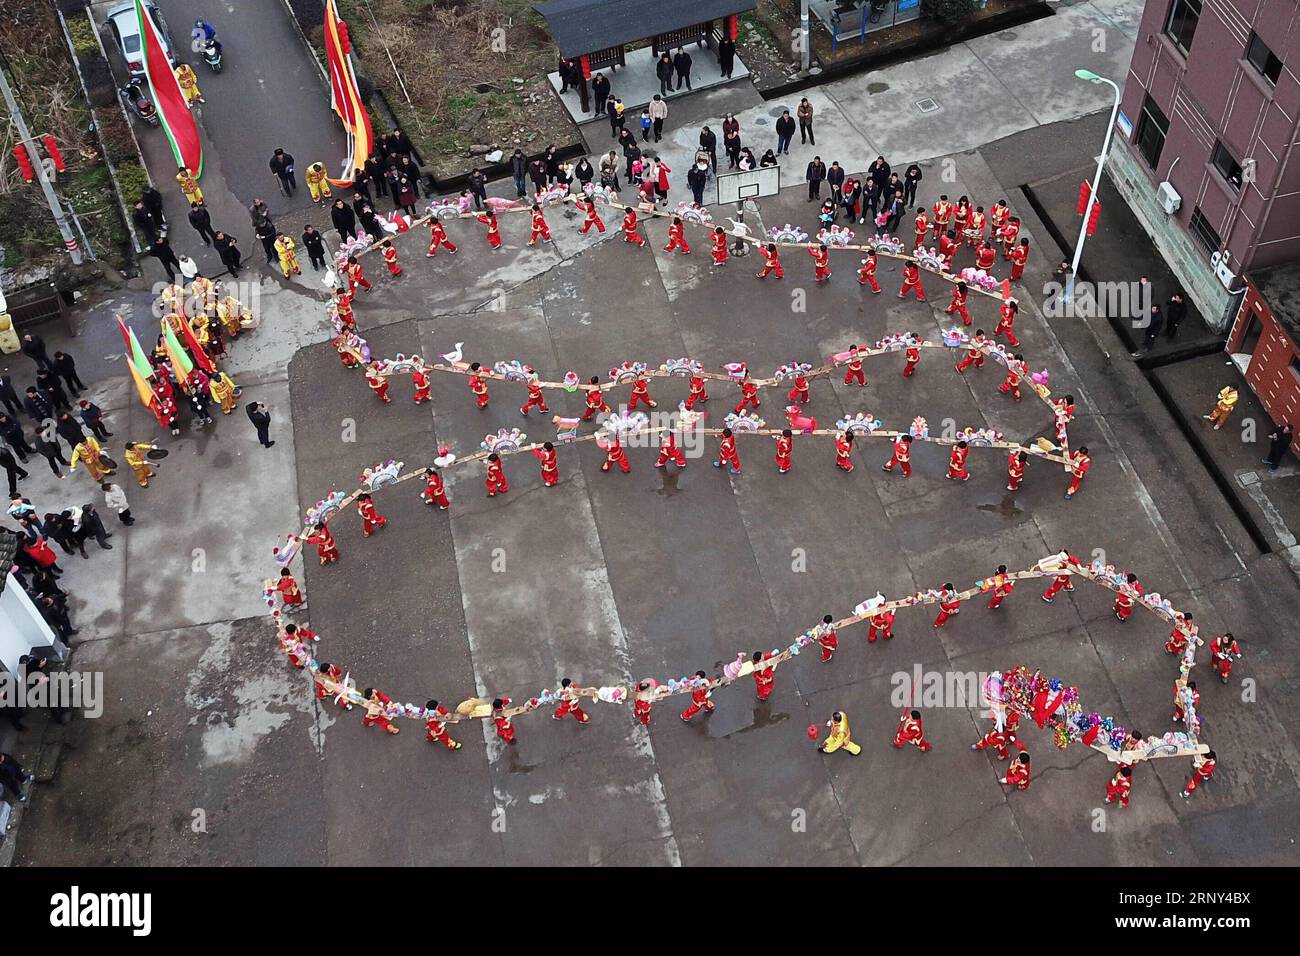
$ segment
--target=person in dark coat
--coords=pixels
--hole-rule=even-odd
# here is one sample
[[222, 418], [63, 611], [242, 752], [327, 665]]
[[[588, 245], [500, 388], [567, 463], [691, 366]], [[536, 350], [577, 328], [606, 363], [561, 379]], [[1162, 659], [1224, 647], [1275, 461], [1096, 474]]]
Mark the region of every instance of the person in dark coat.
[[692, 191], [694, 202], [698, 205], [704, 205], [704, 192], [708, 179], [708, 167], [707, 162], [701, 161], [692, 165], [687, 174], [688, 185]]
[[44, 339], [31, 333], [27, 333], [22, 336], [21, 351], [35, 362], [38, 369], [52, 369], [52, 364], [48, 355]]
[[54, 403], [48, 394], [42, 392], [35, 386], [29, 386], [26, 390], [26, 396], [24, 400], [24, 407], [30, 417], [38, 424], [48, 419], [53, 419], [55, 415]]
[[71, 625], [65, 603], [52, 596], [45, 596], [38, 599], [35, 603], [42, 616], [50, 626], [63, 640], [80, 632]]
[[21, 402], [15, 390], [11, 376], [4, 374], [0, 374], [0, 400], [7, 411], [18, 415], [22, 410]]
[[[845, 170], [834, 160], [827, 172], [827, 183], [830, 189], [832, 202], [836, 208], [843, 203], [843, 186], [845, 179]], [[833, 210], [833, 218], [835, 213]]]
[[574, 166], [573, 175], [578, 181], [581, 187], [585, 187], [595, 179], [595, 169], [585, 156]]
[[343, 188], [351, 190], [362, 195], [367, 201], [373, 205], [373, 201], [369, 186], [369, 182], [366, 177], [363, 169], [359, 168], [354, 171], [354, 175], [352, 181]]
[[307, 224], [304, 228], [301, 238], [302, 244], [309, 256], [313, 269], [318, 271], [325, 266], [326, 256], [323, 237], [311, 224]]
[[892, 193], [885, 193], [891, 174], [891, 168], [882, 155], [878, 156], [869, 169], [868, 174], [872, 181], [876, 183], [878, 193], [892, 197]]
[[74, 397], [87, 388], [81, 380], [77, 372], [75, 361], [70, 355], [61, 351], [56, 351], [53, 357], [52, 364], [56, 373], [64, 380]]
[[591, 79], [591, 86], [593, 95], [595, 115], [604, 115], [607, 110], [611, 87], [610, 81], [601, 72], [597, 72]]
[[378, 240], [385, 234], [376, 214], [368, 204], [363, 203], [358, 213], [358, 219], [364, 231], [371, 237], [372, 241]]
[[521, 148], [515, 148], [510, 160], [510, 169], [516, 190], [518, 198], [522, 199], [526, 197], [527, 191], [527, 178], [529, 163]]
[[267, 264], [273, 266], [278, 264], [278, 254], [274, 244], [279, 234], [273, 222], [269, 218], [261, 221], [255, 228], [255, 237], [261, 242], [263, 246]]
[[533, 186], [534, 193], [543, 191], [546, 187], [546, 170], [545, 165], [539, 157], [531, 161], [528, 165], [528, 174]]
[[102, 550], [111, 550], [113, 546], [107, 543], [106, 539], [112, 537], [112, 533], [107, 532], [101, 517], [92, 503], [86, 503], [81, 508], [81, 520], [76, 532], [78, 541], [83, 549], [87, 539], [94, 538]]
[[17, 482], [29, 478], [29, 473], [16, 462], [13, 454], [7, 446], [0, 446], [0, 468], [4, 469], [8, 482], [8, 490], [10, 499], [17, 497], [19, 493]]
[[1169, 338], [1175, 338], [1180, 324], [1186, 318], [1187, 306], [1181, 290], [1174, 293], [1169, 300], [1166, 307], [1166, 330]]
[[467, 179], [467, 186], [474, 199], [475, 210], [479, 210], [487, 199], [486, 188], [486, 176], [481, 170], [476, 168], [469, 175]]
[[684, 81], [688, 91], [692, 89], [690, 76], [692, 64], [692, 57], [680, 46], [673, 57], [673, 66], [676, 77], [676, 90], [680, 91]]
[[1270, 447], [1267, 457], [1262, 460], [1267, 464], [1271, 473], [1277, 470], [1283, 457], [1293, 441], [1293, 426], [1288, 422], [1280, 426], [1268, 436], [1270, 441]]
[[395, 206], [403, 209], [412, 217], [416, 217], [416, 204], [418, 197], [415, 184], [409, 177], [403, 175], [399, 177], [398, 197]]
[[169, 281], [174, 282], [179, 265], [179, 261], [168, 240], [160, 236], [152, 243], [147, 254], [159, 260], [166, 272]]
[[699, 143], [700, 149], [708, 153], [712, 170], [716, 173], [717, 165], [717, 138], [715, 133], [707, 125], [702, 128], [699, 139]]
[[221, 260], [234, 279], [238, 277], [242, 260], [242, 255], [237, 245], [237, 239], [221, 231], [217, 231], [214, 235], [213, 247], [218, 253]]
[[873, 224], [880, 209], [881, 201], [881, 183], [874, 178], [869, 177], [863, 185], [862, 205], [859, 223], [870, 220]]
[[777, 154], [789, 155], [789, 150], [796, 127], [795, 120], [788, 110], [784, 110], [776, 122], [775, 129], [777, 136]]
[[56, 411], [63, 410], [71, 410], [71, 403], [57, 375], [48, 370], [42, 369], [36, 376], [36, 387], [42, 394], [46, 395], [53, 404]]
[[25, 464], [30, 456], [36, 453], [27, 442], [20, 422], [6, 414], [0, 413], [0, 437], [18, 456], [20, 461]]
[[154, 186], [149, 186], [142, 191], [141, 200], [153, 219], [159, 232], [165, 231], [167, 223], [163, 205], [163, 196]]
[[62, 474], [59, 465], [70, 467], [69, 463], [63, 456], [61, 447], [57, 442], [45, 440], [38, 431], [34, 437], [33, 442], [37, 453], [41, 454], [47, 460], [54, 475], [61, 478]]
[[[402, 156], [397, 167], [400, 173], [409, 179], [418, 198], [422, 190], [423, 174], [421, 169], [414, 159], [408, 156]], [[429, 191], [423, 190], [427, 196]]]
[[271, 419], [269, 412], [263, 404], [258, 402], [251, 402], [246, 405], [246, 412], [251, 422], [255, 427], [260, 444], [268, 449], [276, 443], [269, 438], [269, 430]]
[[191, 225], [204, 241], [205, 245], [211, 246], [211, 241], [214, 237], [214, 231], [212, 227], [210, 214], [205, 205], [198, 203], [192, 203], [188, 218]]
[[819, 156], [815, 156], [813, 160], [808, 165], [806, 171], [806, 179], [808, 183], [808, 203], [820, 198], [821, 183], [826, 179], [827, 168]]
[[717, 46], [717, 53], [721, 75], [729, 79], [732, 77], [736, 49], [734, 41], [730, 37], [724, 36]]
[[734, 169], [739, 167], [742, 144], [738, 128], [724, 131], [724, 151], [728, 159], [729, 168]]
[[134, 205], [131, 213], [132, 221], [145, 239], [147, 245], [152, 245], [160, 232], [160, 226], [148, 208], [144, 205], [143, 201], [137, 201]]
[[282, 192], [287, 196], [292, 196], [297, 186], [295, 175], [294, 158], [282, 148], [276, 148], [269, 162], [269, 168], [277, 178]]
[[78, 401], [79, 414], [83, 423], [90, 428], [95, 437], [102, 442], [112, 437], [113, 433], [108, 431], [104, 422], [102, 410], [95, 404], [84, 398]]
[[1165, 317], [1159, 305], [1153, 303], [1150, 308], [1148, 319], [1148, 324], [1145, 331], [1142, 347], [1142, 352], [1149, 351], [1159, 337], [1165, 325]]
[[56, 542], [65, 553], [71, 555], [80, 552], [82, 556], [88, 558], [83, 546], [78, 542], [75, 532], [74, 523], [70, 512], [66, 510], [60, 513], [47, 513], [44, 517], [44, 525], [47, 537]]
[[60, 413], [56, 422], [56, 433], [68, 443], [69, 447], [75, 449], [76, 445], [86, 440], [85, 433], [80, 423], [67, 412]]
[[366, 178], [373, 186], [379, 195], [387, 195], [387, 185], [384, 175], [383, 163], [379, 157], [373, 155], [366, 160], [364, 169]]
[[391, 151], [395, 152], [401, 157], [406, 157], [411, 158], [414, 162], [415, 150], [413, 143], [407, 134], [399, 128], [394, 128], [391, 135], [390, 142]]
[[356, 218], [355, 214], [342, 199], [337, 199], [331, 208], [331, 220], [334, 228], [339, 232], [340, 242], [356, 238]]
[[558, 149], [554, 144], [550, 144], [547, 148], [542, 159], [546, 168], [548, 183], [558, 183], [562, 180], [561, 161], [558, 153]]
[[909, 207], [914, 206], [919, 185], [923, 177], [922, 170], [918, 164], [913, 163], [908, 166], [904, 175], [904, 204]]
[[656, 75], [659, 81], [661, 95], [668, 96], [672, 90], [672, 82], [674, 74], [673, 62], [666, 50], [656, 64]]
[[270, 223], [274, 229], [274, 225], [269, 208], [265, 202], [258, 196], [250, 206], [248, 211], [251, 225], [255, 228], [264, 223]]

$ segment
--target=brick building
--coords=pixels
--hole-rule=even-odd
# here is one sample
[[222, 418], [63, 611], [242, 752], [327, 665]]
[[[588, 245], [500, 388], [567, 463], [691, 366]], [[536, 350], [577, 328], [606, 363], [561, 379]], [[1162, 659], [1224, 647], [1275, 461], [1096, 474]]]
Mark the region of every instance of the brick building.
[[1244, 275], [1300, 260], [1300, 158], [1291, 155], [1300, 144], [1300, 70], [1300, 11], [1295, 0], [1148, 0], [1123, 94], [1117, 141], [1108, 166], [1111, 178], [1211, 326], [1223, 331], [1236, 313]]
[[1245, 280], [1246, 291], [1228, 336], [1227, 349], [1276, 425], [1287, 422], [1300, 426], [1300, 263], [1250, 273]]

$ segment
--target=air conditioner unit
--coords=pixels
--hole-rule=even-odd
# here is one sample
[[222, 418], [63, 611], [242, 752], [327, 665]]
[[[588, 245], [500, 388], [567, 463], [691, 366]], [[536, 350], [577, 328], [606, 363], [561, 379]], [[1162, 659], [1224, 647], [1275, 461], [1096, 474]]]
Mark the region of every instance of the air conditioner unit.
[[1172, 215], [1178, 211], [1181, 206], [1181, 197], [1177, 192], [1169, 181], [1164, 181], [1159, 184], [1158, 191], [1159, 200], [1166, 214]]
[[1216, 276], [1226, 289], [1231, 290], [1236, 277], [1235, 273], [1230, 264], [1230, 254], [1216, 251], [1209, 259]]

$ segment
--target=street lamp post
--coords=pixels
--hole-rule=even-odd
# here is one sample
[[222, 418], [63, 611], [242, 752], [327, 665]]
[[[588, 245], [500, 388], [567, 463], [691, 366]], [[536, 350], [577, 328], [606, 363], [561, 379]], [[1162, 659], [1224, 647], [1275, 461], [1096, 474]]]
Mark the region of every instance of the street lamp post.
[[1077, 78], [1096, 84], [1101, 83], [1109, 85], [1114, 91], [1114, 102], [1110, 119], [1089, 194], [1064, 291], [1063, 301], [1068, 302], [1072, 301], [1077, 273], [1086, 239], [1088, 221], [1096, 201], [1101, 179], [1110, 148], [1121, 102], [1121, 91], [1113, 81], [1085, 69], [1079, 69], [1074, 72]]

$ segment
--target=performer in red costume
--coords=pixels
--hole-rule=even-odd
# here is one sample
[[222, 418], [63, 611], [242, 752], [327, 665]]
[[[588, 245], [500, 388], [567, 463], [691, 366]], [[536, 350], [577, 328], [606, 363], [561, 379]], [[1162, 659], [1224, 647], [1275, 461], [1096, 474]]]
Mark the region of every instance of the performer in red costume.
[[637, 215], [634, 209], [628, 208], [625, 213], [622, 224], [624, 243], [633, 244], [639, 247], [644, 246], [646, 241], [644, 236], [639, 233]]
[[1181, 793], [1182, 797], [1186, 798], [1190, 797], [1202, 783], [1208, 782], [1214, 772], [1217, 762], [1217, 756], [1213, 750], [1193, 758], [1193, 773]]
[[643, 404], [652, 409], [657, 407], [657, 403], [651, 399], [648, 389], [648, 380], [644, 374], [638, 374], [634, 380], [628, 405], [628, 411], [635, 410], [638, 404]]
[[606, 228], [597, 211], [596, 204], [591, 200], [584, 201], [580, 200], [574, 202], [577, 208], [585, 212], [584, 222], [579, 232], [585, 235], [593, 225], [596, 227], [599, 233], [603, 234]]
[[704, 379], [697, 375], [691, 375], [689, 381], [689, 394], [684, 404], [685, 409], [692, 410], [697, 403], [709, 401]]
[[967, 442], [963, 441], [958, 442], [952, 449], [946, 477], [951, 480], [959, 480], [964, 481], [969, 480], [970, 474], [967, 470], [965, 465], [969, 450]]
[[769, 243], [761, 249], [764, 257], [764, 267], [756, 276], [764, 280], [769, 273], [775, 273], [777, 279], [784, 279], [784, 272], [779, 257], [777, 246], [773, 243]]
[[495, 698], [492, 705], [494, 723], [497, 735], [504, 743], [512, 745], [516, 743], [516, 734], [512, 722], [505, 712], [512, 702], [511, 697]]
[[[1172, 720], [1176, 722], [1184, 722], [1186, 714], [1184, 710], [1180, 684], [1175, 681], [1174, 706]], [[1191, 693], [1193, 709], [1199, 711], [1200, 696], [1194, 681], [1189, 681], [1186, 686]]]
[[800, 372], [795, 375], [792, 389], [787, 394], [788, 401], [806, 405], [810, 400], [808, 378], [804, 373]]
[[836, 436], [835, 443], [836, 467], [847, 473], [851, 473], [855, 467], [852, 460], [853, 442], [853, 434], [849, 432], [842, 432]]
[[1020, 752], [1024, 753], [1024, 748], [1019, 742], [1015, 732], [1019, 723], [1020, 715], [1017, 711], [1011, 710], [1006, 713], [1003, 726], [1000, 731], [995, 724], [978, 742], [971, 745], [971, 750], [979, 751], [991, 748], [995, 749], [1000, 759], [1006, 760], [1010, 758], [1008, 744], [1014, 744]]
[[921, 714], [919, 710], [903, 710], [893, 743], [894, 748], [902, 749], [905, 744], [911, 744], [924, 752], [929, 752], [932, 748], [932, 744], [924, 738]]
[[415, 389], [413, 399], [414, 403], [419, 404], [431, 400], [431, 377], [426, 369], [415, 368], [412, 372], [412, 383]]
[[391, 698], [374, 688], [366, 688], [363, 693], [366, 703], [366, 713], [362, 721], [364, 727], [379, 725], [389, 734], [399, 734], [399, 728], [394, 724], [387, 714], [388, 705], [392, 704]]
[[890, 459], [882, 467], [883, 471], [892, 473], [895, 464], [899, 465], [904, 477], [911, 477], [910, 452], [910, 447], [912, 440], [911, 435], [901, 435], [893, 441], [893, 453]]
[[915, 235], [914, 248], [920, 248], [924, 246], [929, 226], [929, 220], [924, 207], [917, 207], [914, 222], [914, 231]]
[[919, 265], [913, 260], [908, 260], [905, 264], [903, 270], [903, 285], [897, 296], [901, 299], [905, 299], [909, 291], [915, 292], [916, 301], [925, 302], [926, 298], [921, 282]]
[[367, 384], [383, 403], [392, 403], [388, 393], [390, 382], [371, 364], [366, 367], [364, 372]]
[[660, 446], [659, 455], [655, 463], [655, 467], [664, 469], [671, 460], [679, 469], [687, 467], [687, 462], [683, 451], [677, 442], [675, 429], [670, 428], [660, 434]]
[[[706, 683], [692, 688], [691, 694], [692, 702], [680, 715], [683, 722], [688, 722], [703, 709], [706, 713], [712, 713], [715, 707], [711, 699], [711, 689]], [[707, 680], [705, 671], [700, 670], [695, 673], [696, 678], [702, 681]]]
[[538, 379], [534, 377], [529, 379], [526, 384], [527, 390], [527, 400], [520, 410], [523, 415], [527, 416], [532, 408], [537, 408], [542, 414], [550, 411], [546, 403], [541, 385]]
[[606, 461], [599, 467], [602, 472], [606, 472], [616, 466], [625, 474], [630, 472], [630, 463], [623, 447], [617, 435], [612, 435], [610, 439], [610, 443], [605, 450], [607, 455]]
[[531, 246], [535, 245], [538, 241], [553, 242], [552, 237], [541, 206], [537, 204], [532, 205], [530, 239], [526, 245]]
[[1016, 246], [1021, 223], [1020, 218], [1011, 216], [999, 231], [999, 237], [1003, 245], [1004, 259], [1011, 261]]
[[883, 640], [892, 640], [892, 628], [896, 615], [893, 610], [886, 610], [870, 616], [869, 620], [868, 643], [874, 643], [879, 638]]
[[902, 373], [903, 377], [910, 377], [913, 375], [921, 357], [920, 348], [910, 346], [905, 349], [905, 365]]
[[999, 320], [994, 333], [995, 338], [1000, 335], [1004, 335], [1013, 349], [1019, 346], [1019, 341], [1014, 333], [1013, 326], [1018, 310], [1018, 304], [1013, 300], [1005, 300], [1001, 306]]
[[589, 386], [586, 392], [585, 405], [585, 410], [581, 421], [589, 421], [599, 412], [609, 413], [610, 409], [605, 401], [598, 376], [592, 376], [589, 380]]
[[1028, 453], [1021, 451], [1014, 450], [1009, 453], [1008, 466], [1008, 480], [1007, 491], [1017, 491], [1024, 476]]
[[282, 607], [297, 607], [304, 604], [304, 598], [300, 588], [289, 568], [282, 568], [279, 579], [275, 585], [275, 590], [279, 592], [282, 602]]
[[730, 428], [724, 428], [721, 434], [719, 446], [719, 458], [713, 462], [713, 466], [720, 468], [725, 464], [729, 465], [732, 474], [740, 474], [741, 467], [735, 439]]
[[1091, 462], [1087, 446], [1081, 446], [1070, 455], [1071, 460], [1070, 469], [1072, 480], [1065, 494], [1067, 500], [1073, 497], [1079, 490], [1082, 481], [1090, 467]]
[[1010, 258], [1012, 265], [1010, 276], [1011, 281], [1021, 281], [1029, 252], [1029, 239], [1021, 238], [1018, 245], [1013, 248]]
[[1113, 605], [1113, 610], [1118, 620], [1122, 622], [1129, 619], [1135, 606], [1136, 599], [1141, 597], [1144, 592], [1136, 574], [1128, 573], [1126, 580], [1126, 586], [1118, 592]]
[[946, 233], [952, 218], [953, 208], [946, 194], [940, 196], [932, 208], [933, 214], [933, 225], [934, 237], [937, 241], [941, 236]]
[[356, 500], [358, 512], [363, 521], [363, 537], [369, 537], [375, 531], [385, 526], [387, 522], [385, 517], [378, 513], [370, 493], [360, 493]]
[[863, 367], [863, 360], [859, 345], [852, 345], [849, 350], [850, 355], [846, 365], [844, 380], [845, 385], [855, 384], [861, 387], [865, 387], [867, 383]]
[[672, 252], [676, 249], [680, 249], [683, 254], [690, 254], [690, 249], [685, 239], [685, 227], [680, 217], [674, 216], [668, 232], [668, 243], [664, 248], [664, 252]]
[[475, 397], [477, 407], [481, 409], [488, 407], [489, 397], [486, 377], [481, 372], [481, 365], [477, 362], [470, 364], [470, 372], [468, 386]]
[[834, 653], [838, 646], [838, 639], [836, 630], [832, 625], [834, 620], [832, 614], [825, 614], [822, 620], [824, 629], [817, 640], [821, 650], [821, 662], [826, 663], [830, 662]]
[[1212, 666], [1224, 684], [1228, 683], [1234, 660], [1241, 660], [1242, 653], [1238, 643], [1230, 632], [1226, 632], [1213, 640], [1210, 645], [1210, 649], [1212, 657]]
[[975, 335], [970, 341], [967, 355], [955, 365], [957, 373], [964, 373], [965, 369], [973, 365], [977, 368], [982, 368], [985, 357], [981, 347], [986, 345], [988, 341], [982, 329], [977, 329]]
[[445, 721], [437, 719], [450, 716], [449, 712], [434, 698], [426, 702], [426, 741], [442, 743], [446, 748], [453, 751], [461, 749], [462, 744], [452, 739], [447, 730]]
[[545, 487], [555, 486], [559, 481], [557, 454], [552, 443], [547, 440], [541, 449], [534, 449], [533, 453], [541, 462], [541, 476]]
[[776, 463], [779, 473], [783, 474], [788, 473], [792, 465], [792, 449], [793, 445], [792, 430], [787, 427], [776, 439]]
[[1008, 766], [1006, 776], [1000, 780], [1000, 783], [1013, 786], [1020, 790], [1028, 790], [1030, 786], [1030, 758], [1028, 753], [1022, 751]]
[[861, 266], [858, 273], [858, 280], [860, 285], [869, 285], [873, 293], [880, 293], [882, 290], [875, 276], [877, 265], [877, 255], [873, 252], [869, 252], [866, 258], [862, 260]]
[[1122, 765], [1117, 770], [1114, 776], [1107, 784], [1105, 801], [1107, 804], [1118, 801], [1119, 807], [1126, 809], [1129, 805], [1132, 779], [1132, 767], [1128, 765]]
[[634, 700], [634, 718], [644, 726], [649, 726], [650, 722], [653, 702], [652, 695], [652, 688], [649, 682], [641, 681], [636, 686], [636, 692]]
[[391, 240], [386, 239], [381, 248], [381, 254], [390, 273], [394, 278], [402, 276], [402, 270], [398, 262], [398, 253], [396, 248], [392, 245]]
[[832, 273], [829, 267], [829, 252], [826, 244], [814, 245], [810, 244], [809, 251], [814, 261], [815, 271], [815, 281], [819, 282], [827, 280], [831, 277]]
[[[1052, 603], [1056, 595], [1062, 590], [1073, 592], [1073, 575], [1066, 573], [1056, 574], [1051, 583], [1042, 595], [1042, 600], [1046, 603]], [[1077, 568], [1081, 566], [1077, 558], [1067, 552], [1066, 565]]]
[[498, 453], [490, 453], [488, 459], [485, 482], [489, 497], [494, 497], [499, 493], [503, 494], [509, 492], [509, 487]]
[[760, 405], [758, 386], [752, 382], [747, 372], [740, 383], [741, 393], [741, 399], [732, 411], [738, 414], [747, 407], [757, 410]]
[[502, 244], [499, 226], [495, 213], [490, 209], [484, 213], [476, 216], [477, 221], [484, 224], [488, 227], [486, 234], [487, 241], [491, 249], [495, 250], [500, 248]]
[[958, 597], [954, 584], [950, 582], [944, 585], [942, 589], [939, 604], [940, 610], [932, 626], [937, 629], [942, 628], [950, 618], [960, 613], [961, 601]]
[[756, 667], [753, 673], [755, 682], [757, 699], [765, 702], [773, 691], [775, 668], [770, 666], [766, 667], [757, 666], [764, 662], [771, 659], [774, 655], [770, 652], [755, 651], [751, 658]]
[[443, 480], [437, 471], [429, 467], [426, 471], [426, 489], [420, 493], [426, 505], [432, 506], [436, 505], [441, 510], [448, 510], [450, 503], [446, 494]]
[[572, 714], [579, 723], [585, 724], [589, 722], [590, 718], [580, 705], [581, 696], [576, 693], [576, 689], [571, 679], [566, 677], [561, 680], [559, 694], [559, 705], [552, 715], [554, 720], [561, 720], [566, 716]]
[[958, 281], [955, 285], [952, 292], [952, 301], [945, 311], [950, 315], [955, 313], [959, 315], [965, 325], [971, 325], [972, 321], [968, 313], [967, 305], [968, 295], [968, 287], [964, 281]]
[[[315, 696], [317, 700], [321, 700], [337, 696], [339, 691], [326, 686], [324, 681], [328, 680], [341, 686], [345, 676], [343, 670], [336, 665], [320, 661], [314, 678]], [[347, 710], [351, 710], [353, 705], [345, 697], [341, 697], [338, 705]]]
[[713, 264], [717, 266], [726, 266], [728, 258], [727, 237], [725, 229], [721, 226], [716, 226], [711, 236], [711, 253]]
[[454, 255], [457, 250], [456, 245], [449, 241], [444, 227], [437, 218], [433, 217], [429, 221], [430, 233], [430, 243], [426, 257], [433, 258], [440, 246], [445, 248], [449, 253]]
[[1015, 354], [1013, 363], [1008, 365], [1006, 378], [999, 386], [999, 391], [1003, 394], [1011, 394], [1015, 401], [1021, 401], [1020, 387], [1023, 369], [1023, 355]]
[[340, 555], [334, 538], [325, 524], [320, 524], [311, 527], [302, 540], [305, 544], [317, 546], [320, 565], [337, 562]]
[[356, 256], [348, 256], [345, 272], [349, 282], [349, 295], [355, 295], [356, 289], [359, 285], [368, 292], [372, 290], [372, 284], [365, 278], [363, 269]]
[[1000, 607], [1004, 599], [1011, 594], [1015, 586], [1015, 582], [1008, 577], [1007, 566], [999, 565], [990, 583], [992, 592], [987, 606], [990, 609], [996, 609]]

